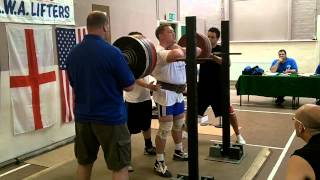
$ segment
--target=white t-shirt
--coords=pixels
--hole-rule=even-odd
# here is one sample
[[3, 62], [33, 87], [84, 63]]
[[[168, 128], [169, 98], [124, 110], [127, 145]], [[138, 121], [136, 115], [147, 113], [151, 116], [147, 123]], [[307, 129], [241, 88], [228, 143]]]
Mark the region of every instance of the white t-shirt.
[[[172, 84], [181, 85], [186, 83], [186, 77], [185, 62], [181, 61], [168, 63], [166, 60], [169, 52], [171, 51], [169, 50], [165, 50], [165, 48], [159, 45], [158, 45], [156, 51], [157, 49], [157, 63], [152, 75], [158, 81], [160, 81]], [[161, 105], [166, 106], [170, 106], [178, 102], [182, 102], [184, 100], [183, 95], [182, 93], [177, 93], [173, 91], [170, 91], [162, 89], [158, 91], [153, 92], [153, 98], [155, 102], [160, 104]]]
[[[152, 99], [150, 97], [150, 90], [147, 88], [145, 88], [135, 83], [134, 85], [134, 89], [132, 91], [128, 92], [124, 91], [124, 95], [126, 102], [137, 103]], [[149, 83], [150, 83], [150, 76], [147, 76], [143, 78], [144, 82]]]

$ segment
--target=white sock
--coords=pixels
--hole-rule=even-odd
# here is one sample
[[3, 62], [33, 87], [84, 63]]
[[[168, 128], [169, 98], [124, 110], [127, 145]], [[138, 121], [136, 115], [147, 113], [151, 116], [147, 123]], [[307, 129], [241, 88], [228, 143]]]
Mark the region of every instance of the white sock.
[[176, 144], [175, 145], [175, 150], [179, 150], [182, 151], [183, 150], [183, 146], [181, 141], [180, 143]]
[[164, 154], [157, 154], [157, 161], [164, 161]]

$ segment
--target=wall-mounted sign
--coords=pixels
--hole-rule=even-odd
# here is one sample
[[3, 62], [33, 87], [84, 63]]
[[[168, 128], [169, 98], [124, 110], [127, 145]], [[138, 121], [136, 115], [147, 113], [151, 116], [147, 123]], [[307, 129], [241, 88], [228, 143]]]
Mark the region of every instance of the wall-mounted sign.
[[177, 20], [176, 17], [176, 13], [172, 12], [168, 12], [170, 13], [167, 13], [166, 18], [168, 21], [176, 21]]
[[26, 23], [37, 24], [52, 24], [71, 25], [75, 25], [74, 16], [74, 5], [73, 0], [0, 0], [0, 22]]

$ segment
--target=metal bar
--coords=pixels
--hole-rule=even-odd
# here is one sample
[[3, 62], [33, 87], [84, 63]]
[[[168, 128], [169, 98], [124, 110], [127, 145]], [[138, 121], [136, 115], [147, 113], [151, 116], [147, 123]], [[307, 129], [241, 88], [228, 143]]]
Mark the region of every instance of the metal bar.
[[230, 72], [229, 45], [229, 21], [221, 21], [221, 35], [222, 57], [222, 72], [221, 76], [222, 80], [222, 103], [223, 101], [222, 108], [222, 113], [223, 121], [222, 125], [223, 129], [223, 142], [222, 149], [223, 147], [222, 154], [224, 156], [228, 156], [230, 151], [230, 123], [229, 118], [230, 96]]
[[212, 54], [217, 55], [227, 54], [232, 55], [242, 55], [242, 53], [229, 53], [231, 52], [227, 53], [219, 52], [215, 52]]
[[199, 180], [199, 173], [198, 150], [198, 135], [197, 116], [198, 112], [197, 105], [197, 84], [196, 57], [196, 16], [186, 17], [186, 23], [187, 45], [186, 49], [187, 69], [187, 115], [188, 119], [187, 123], [188, 131], [188, 144], [189, 160], [188, 165], [189, 179], [195, 180]]

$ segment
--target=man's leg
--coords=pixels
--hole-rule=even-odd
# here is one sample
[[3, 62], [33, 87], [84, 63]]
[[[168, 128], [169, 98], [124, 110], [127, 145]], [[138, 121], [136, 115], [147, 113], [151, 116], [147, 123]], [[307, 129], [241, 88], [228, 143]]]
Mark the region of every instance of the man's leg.
[[279, 105], [280, 105], [285, 101], [284, 96], [278, 96], [275, 101], [276, 104]]
[[90, 180], [93, 164], [94, 163], [86, 165], [82, 165], [78, 163], [78, 165], [76, 173], [76, 179], [79, 180]]
[[113, 171], [112, 174], [112, 180], [128, 180], [129, 178], [128, 172], [128, 168], [126, 167], [123, 168], [118, 171]]
[[94, 162], [97, 158], [97, 155], [99, 148], [100, 145], [92, 129], [92, 124], [90, 123], [80, 123], [76, 121], [75, 125], [76, 135], [74, 146], [75, 155], [77, 159], [78, 163], [77, 169], [76, 172], [76, 179], [79, 180], [89, 180], [91, 176], [91, 173]]
[[184, 103], [183, 101], [173, 105], [173, 122], [172, 135], [175, 145], [175, 152], [172, 159], [180, 161], [184, 161], [188, 160], [188, 154], [183, 152], [182, 136], [182, 132], [183, 124], [185, 123], [184, 118], [185, 113], [184, 112]]
[[141, 118], [141, 128], [143, 132], [144, 142], [145, 140], [145, 145], [144, 154], [147, 155], [156, 155], [156, 151], [155, 148], [152, 143], [151, 136], [151, 129], [152, 111], [152, 102], [151, 100], [147, 100], [147, 101], [142, 102], [142, 106], [139, 108], [142, 108], [138, 111], [145, 115], [142, 115]]
[[171, 118], [165, 117], [167, 118], [160, 117], [159, 122], [159, 128], [158, 133], [155, 140], [157, 157], [154, 165], [154, 169], [157, 174], [163, 177], [172, 177], [172, 175], [170, 171], [168, 169], [165, 163], [164, 152], [165, 147], [166, 143], [166, 139], [172, 128], [173, 121], [163, 121], [165, 120], [172, 119], [172, 115]]
[[150, 139], [151, 137], [151, 128], [147, 129], [149, 130], [143, 131], [143, 135], [144, 139]]
[[173, 121], [173, 127], [171, 132], [172, 134], [173, 139], [175, 144], [182, 143], [182, 130], [184, 122], [184, 113], [181, 114], [177, 116], [174, 116]]
[[174, 116], [172, 132], [172, 136], [175, 144], [175, 152], [173, 156], [173, 160], [182, 161], [187, 161], [188, 159], [188, 154], [184, 152], [182, 140], [182, 130], [184, 122], [184, 113], [183, 113], [176, 116]]
[[234, 131], [237, 136], [238, 134], [239, 136], [240, 132], [238, 124], [237, 118], [235, 113], [231, 113], [229, 114], [230, 124], [231, 124]]
[[104, 154], [104, 158], [106, 163], [108, 167], [112, 172], [112, 180], [129, 180], [128, 173], [128, 167], [131, 163], [131, 147], [130, 132], [129, 132], [126, 124], [118, 125], [105, 125], [97, 124], [94, 128], [95, 133], [98, 139]]
[[145, 143], [145, 149], [144, 154], [147, 155], [156, 155], [156, 150], [152, 143], [151, 136], [151, 128], [147, 129], [149, 130], [143, 131], [143, 135]]
[[159, 116], [159, 129], [155, 139], [157, 157], [154, 165], [154, 169], [157, 174], [163, 177], [172, 177], [172, 175], [165, 164], [164, 153], [166, 142], [167, 137], [170, 132], [172, 128], [173, 122], [173, 116], [167, 114], [168, 110], [166, 106], [162, 106], [158, 104]]
[[173, 123], [172, 120], [172, 116], [168, 116], [164, 117], [160, 117], [159, 122], [159, 129], [155, 139], [156, 149], [157, 154], [163, 154], [164, 152], [167, 137], [170, 132], [170, 131], [172, 128]]
[[232, 106], [230, 106], [229, 111], [229, 117], [230, 123], [232, 126], [237, 138], [237, 143], [242, 144], [246, 144], [246, 142], [240, 133], [239, 126], [238, 127], [238, 122], [236, 114]]

